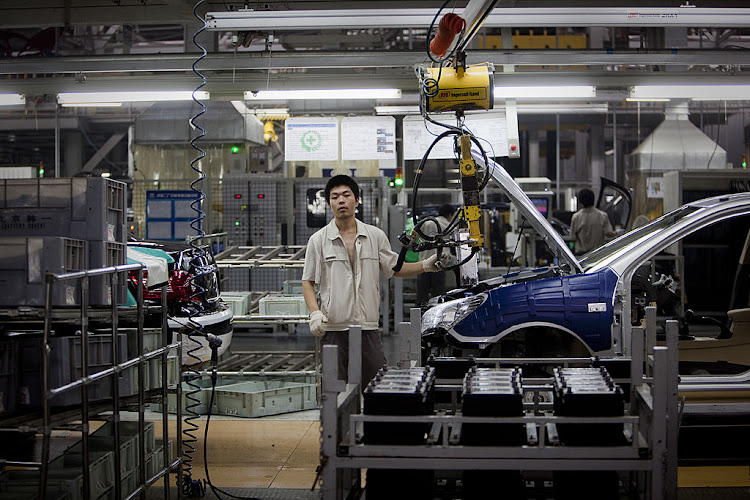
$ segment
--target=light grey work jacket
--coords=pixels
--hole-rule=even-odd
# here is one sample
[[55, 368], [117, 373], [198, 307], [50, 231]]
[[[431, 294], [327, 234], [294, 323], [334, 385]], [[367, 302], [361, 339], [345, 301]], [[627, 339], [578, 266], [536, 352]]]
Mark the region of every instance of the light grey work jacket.
[[316, 282], [319, 286], [321, 311], [329, 321], [323, 325], [327, 331], [345, 331], [352, 325], [359, 325], [364, 330], [377, 330], [379, 321], [380, 291], [380, 271], [389, 279], [393, 274], [393, 268], [399, 255], [394, 252], [384, 232], [377, 227], [356, 221], [357, 233], [355, 240], [354, 267], [352, 267], [345, 245], [334, 219], [327, 225], [312, 235], [307, 244], [302, 280]]

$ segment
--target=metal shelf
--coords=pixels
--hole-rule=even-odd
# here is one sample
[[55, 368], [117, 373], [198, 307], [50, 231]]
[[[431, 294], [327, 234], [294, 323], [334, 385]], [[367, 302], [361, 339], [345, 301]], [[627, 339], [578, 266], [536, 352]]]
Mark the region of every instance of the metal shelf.
[[[151, 477], [146, 477], [145, 422], [145, 405], [147, 401], [159, 400], [166, 405], [168, 390], [167, 356], [175, 350], [179, 360], [181, 355], [181, 342], [170, 344], [171, 338], [166, 319], [166, 286], [162, 291], [162, 306], [146, 308], [143, 303], [143, 268], [139, 263], [56, 275], [48, 273], [46, 277], [46, 306], [42, 308], [30, 307], [4, 308], [0, 310], [0, 324], [32, 326], [42, 331], [41, 368], [42, 408], [29, 411], [18, 410], [4, 416], [0, 421], [0, 431], [33, 432], [42, 436], [41, 461], [28, 466], [39, 470], [38, 497], [44, 497], [48, 481], [51, 442], [53, 429], [64, 427], [81, 433], [81, 463], [90, 464], [89, 433], [89, 422], [104, 412], [112, 412], [103, 419], [114, 421], [112, 440], [113, 482], [111, 491], [115, 498], [133, 497], [164, 477], [164, 498], [170, 498], [169, 472], [176, 469], [178, 477], [182, 477], [182, 457], [172, 460], [166, 442], [169, 435], [167, 412], [162, 415], [162, 431], [165, 441], [163, 448], [163, 467]], [[112, 364], [93, 374], [89, 374], [89, 335], [82, 335], [80, 344], [81, 378], [60, 387], [50, 387], [50, 351], [49, 342], [53, 326], [62, 323], [79, 326], [82, 332], [89, 332], [92, 323], [107, 322], [112, 335], [111, 350]], [[90, 276], [112, 275], [112, 287], [130, 271], [138, 271], [137, 306], [126, 308], [114, 304], [110, 307], [94, 308], [88, 306], [88, 282]], [[124, 474], [121, 468], [120, 412], [125, 406], [138, 412], [139, 473], [132, 492], [122, 491]], [[74, 308], [53, 308], [50, 304], [53, 288], [59, 282], [80, 281], [81, 305]], [[144, 315], [146, 311], [161, 314], [163, 346], [145, 354], [143, 338]], [[137, 353], [134, 357], [118, 364], [118, 360], [129, 357], [121, 353], [117, 339], [121, 319], [137, 324]], [[161, 389], [147, 391], [144, 387], [146, 363], [157, 359], [161, 360]], [[65, 407], [54, 409], [51, 404], [52, 397], [70, 391], [81, 391], [81, 408]], [[121, 397], [119, 374], [128, 369], [137, 371], [136, 394]], [[89, 401], [89, 386], [105, 379], [111, 383], [111, 396], [97, 401]], [[90, 499], [93, 477], [87, 465], [81, 468], [82, 479], [80, 493], [83, 499]], [[181, 416], [178, 409], [176, 437], [181, 435]], [[177, 384], [177, 395], [180, 399], [181, 384]], [[182, 490], [178, 488], [178, 498], [182, 498]]]
[[[618, 471], [626, 477], [630, 498], [657, 499], [672, 499], [676, 497], [676, 457], [678, 420], [677, 407], [677, 356], [676, 341], [667, 347], [656, 347], [649, 341], [656, 336], [639, 327], [633, 329], [631, 342], [630, 375], [626, 380], [631, 386], [631, 397], [623, 417], [559, 417], [536, 409], [517, 417], [467, 417], [451, 410], [423, 416], [366, 415], [362, 413], [359, 382], [360, 328], [350, 330], [349, 385], [337, 378], [336, 346], [323, 346], [323, 360], [321, 430], [322, 500], [341, 500], [362, 490], [360, 469], [483, 470], [566, 471]], [[559, 424], [586, 425], [594, 423], [623, 424], [625, 444], [604, 446], [566, 446], [544, 436], [554, 436], [555, 425]], [[476, 446], [460, 445], [460, 427], [467, 422], [489, 424], [525, 424], [527, 431], [526, 444], [521, 446]], [[363, 443], [362, 436], [365, 422], [412, 423], [422, 422], [429, 426], [426, 444], [373, 445]], [[419, 325], [401, 323], [401, 333], [404, 339], [401, 367], [419, 364]], [[519, 359], [477, 359], [495, 366], [516, 366], [543, 363], [562, 365], [573, 361], [569, 359]], [[537, 393], [550, 389], [540, 382], [524, 387], [524, 391]], [[655, 308], [649, 308], [647, 326], [655, 328]], [[649, 371], [643, 374], [644, 352]], [[670, 322], [668, 328], [677, 329], [676, 322]], [[412, 311], [412, 319], [421, 317]]]
[[224, 250], [214, 257], [219, 268], [276, 268], [280, 269], [295, 268], [303, 268], [306, 245], [283, 245], [281, 246], [232, 246]]

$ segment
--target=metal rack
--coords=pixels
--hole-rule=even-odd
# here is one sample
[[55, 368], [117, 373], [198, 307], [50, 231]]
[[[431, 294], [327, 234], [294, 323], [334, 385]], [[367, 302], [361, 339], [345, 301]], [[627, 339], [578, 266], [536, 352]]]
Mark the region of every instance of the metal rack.
[[[145, 308], [143, 304], [143, 268], [141, 264], [131, 264], [55, 275], [50, 273], [46, 274], [46, 293], [43, 313], [42, 374], [42, 405], [41, 416], [37, 413], [19, 415], [0, 423], [0, 430], [18, 430], [42, 434], [41, 462], [25, 465], [39, 468], [38, 498], [46, 498], [52, 431], [68, 422], [81, 420], [71, 428], [81, 433], [82, 475], [82, 499], [91, 499], [91, 483], [89, 435], [91, 417], [104, 412], [112, 412], [107, 418], [112, 422], [112, 452], [114, 481], [111, 492], [114, 498], [145, 498], [145, 489], [164, 477], [164, 498], [170, 498], [169, 472], [176, 469], [178, 477], [182, 477], [182, 457], [171, 460], [171, 451], [168, 445], [168, 418], [165, 411], [162, 419], [163, 447], [162, 468], [151, 477], [146, 476], [145, 410], [146, 400], [157, 398], [166, 404], [168, 392], [168, 355], [175, 350], [179, 360], [181, 355], [181, 341], [171, 344], [166, 315], [166, 285], [162, 290], [161, 318], [163, 346], [145, 354], [143, 338]], [[80, 327], [81, 335], [80, 349], [82, 377], [61, 387], [50, 387], [50, 339], [53, 322], [70, 321]], [[109, 277], [110, 289], [115, 290], [120, 279], [125, 279], [129, 271], [136, 271], [138, 276], [137, 307], [125, 309], [119, 308], [116, 300], [112, 300], [111, 309], [89, 309], [87, 297], [90, 277]], [[135, 406], [138, 414], [138, 474], [135, 491], [122, 492], [121, 450], [120, 436], [121, 408], [126, 405]], [[89, 374], [89, 323], [92, 318], [104, 319], [108, 316], [111, 327], [112, 366], [93, 374]], [[50, 303], [54, 285], [79, 279], [81, 286], [81, 309], [53, 309]], [[133, 313], [137, 324], [137, 357], [118, 363], [122, 357], [117, 340], [120, 319], [126, 316], [133, 320]], [[81, 409], [53, 413], [51, 401], [53, 397], [79, 389], [81, 396]], [[161, 359], [161, 389], [147, 392], [144, 387], [146, 362]], [[119, 375], [127, 369], [136, 369], [138, 375], [137, 394], [120, 396]], [[92, 402], [88, 399], [91, 384], [105, 379], [111, 381], [111, 397], [106, 401]], [[6, 314], [7, 317], [22, 318], [27, 321], [39, 316], [39, 311], [20, 307], [17, 314]], [[178, 408], [177, 425], [177, 436], [181, 436], [181, 416]], [[180, 399], [181, 386], [177, 384], [177, 395]], [[178, 498], [182, 496], [178, 487]]]
[[[649, 330], [655, 329], [655, 308], [649, 308], [647, 327], [632, 328], [630, 375], [623, 381], [630, 384], [630, 404], [625, 416], [617, 417], [561, 417], [542, 412], [529, 411], [522, 417], [469, 417], [448, 411], [426, 416], [379, 416], [361, 414], [361, 392], [359, 386], [361, 335], [359, 327], [350, 329], [349, 385], [338, 379], [335, 346], [325, 346], [322, 351], [323, 365], [321, 427], [322, 499], [327, 500], [342, 499], [360, 490], [360, 469], [478, 470], [571, 471], [619, 471], [627, 476], [627, 487], [633, 497], [648, 499], [676, 498], [678, 417], [677, 410], [677, 322], [669, 322], [668, 327], [675, 340], [666, 347], [657, 347], [647, 340], [655, 337]], [[623, 424], [628, 444], [617, 446], [568, 446], [556, 444], [554, 437], [556, 426], [562, 423], [576, 425], [599, 424]], [[502, 424], [525, 424], [528, 437], [524, 446], [460, 446], [457, 436], [463, 423]], [[426, 445], [384, 445], [362, 444], [364, 422], [421, 423], [429, 426]], [[412, 322], [399, 325], [404, 346], [401, 366], [419, 365], [419, 317], [418, 310], [412, 310]], [[513, 359], [478, 359], [493, 366], [535, 364], [565, 365], [571, 363], [591, 362], [591, 358], [571, 359]], [[532, 385], [529, 389], [536, 392], [545, 387], [544, 383]], [[527, 409], [539, 409], [538, 401]], [[651, 368], [644, 373], [644, 363]]]

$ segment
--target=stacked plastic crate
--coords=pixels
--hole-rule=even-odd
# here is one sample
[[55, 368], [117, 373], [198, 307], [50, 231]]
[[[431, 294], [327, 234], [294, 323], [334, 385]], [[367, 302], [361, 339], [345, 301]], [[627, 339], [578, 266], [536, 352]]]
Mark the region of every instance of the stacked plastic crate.
[[[0, 297], [0, 306], [43, 306], [45, 301], [45, 272], [60, 273], [125, 264], [126, 260], [126, 183], [105, 178], [0, 179], [0, 234], [3, 238], [0, 244], [0, 286], [9, 291]], [[110, 305], [113, 295], [120, 304], [126, 299], [126, 280], [122, 278], [113, 294], [108, 276], [94, 276], [89, 281], [89, 305], [98, 306]], [[80, 284], [76, 279], [57, 285], [53, 291], [52, 304], [56, 306], [80, 306]]]
[[[89, 468], [90, 482], [89, 499], [105, 499], [114, 498], [115, 465], [114, 452], [113, 422], [108, 422], [89, 436]], [[81, 465], [83, 461], [81, 441], [64, 450], [62, 455], [50, 462], [49, 467], [46, 498], [60, 500], [85, 498], [83, 488]], [[123, 498], [133, 493], [139, 484], [139, 447], [140, 443], [138, 422], [119, 422], [121, 492]], [[0, 475], [0, 498], [34, 498], [37, 492], [39, 477], [39, 470], [9, 470]], [[146, 422], [144, 430], [146, 479], [150, 479], [163, 469], [164, 459], [164, 441], [155, 439], [153, 422]], [[169, 461], [172, 455], [172, 440], [167, 442]]]
[[[383, 367], [364, 390], [364, 413], [368, 415], [432, 415], [434, 410], [434, 398], [435, 370], [431, 368], [387, 369]], [[376, 469], [367, 470], [367, 496], [368, 500], [393, 498], [394, 485], [398, 485], [399, 494], [402, 498], [417, 499], [433, 499], [433, 474], [432, 470]], [[392, 445], [425, 444], [429, 423], [392, 423], [364, 422], [364, 440], [365, 444]]]
[[[524, 415], [523, 403], [522, 372], [517, 368], [474, 368], [469, 370], [463, 381], [462, 406], [462, 415], [469, 417], [520, 417]], [[485, 471], [479, 470], [464, 470], [463, 475], [464, 498], [482, 498], [486, 492], [502, 484], [503, 492], [509, 498], [521, 498], [523, 490], [522, 474], [520, 470]], [[525, 444], [525, 426], [521, 423], [514, 424], [474, 423], [462, 424], [461, 444], [471, 446], [520, 446]]]
[[[554, 368], [554, 416], [577, 417], [602, 417], [623, 416], [625, 399], [622, 389], [616, 385], [605, 367], [595, 368]], [[554, 473], [554, 486], [557, 498], [582, 498], [613, 499], [620, 498], [618, 471], [607, 471], [567, 471]], [[561, 424], [557, 426], [560, 439], [565, 446], [614, 446], [626, 444], [622, 423], [603, 423], [599, 424]], [[582, 487], [585, 483], [585, 492]]]
[[259, 302], [259, 312], [260, 316], [307, 316], [309, 313], [302, 292], [301, 280], [286, 280], [283, 284], [282, 294], [272, 294], [262, 297]]

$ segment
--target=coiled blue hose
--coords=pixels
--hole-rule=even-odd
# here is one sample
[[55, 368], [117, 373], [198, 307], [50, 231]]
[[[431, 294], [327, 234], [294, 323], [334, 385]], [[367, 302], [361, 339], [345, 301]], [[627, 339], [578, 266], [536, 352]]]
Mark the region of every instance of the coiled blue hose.
[[[200, 277], [210, 272], [203, 266], [205, 251], [199, 244], [200, 240], [206, 236], [202, 228], [202, 221], [206, 218], [201, 206], [206, 197], [200, 187], [200, 183], [206, 177], [200, 166], [200, 162], [207, 154], [197, 145], [197, 141], [206, 135], [205, 130], [195, 121], [206, 112], [206, 106], [196, 97], [196, 93], [206, 85], [206, 77], [195, 67], [207, 56], [207, 51], [197, 40], [198, 35], [206, 30], [206, 21], [196, 11], [205, 1], [200, 0], [194, 5], [193, 12], [194, 17], [202, 22], [202, 27], [193, 34], [193, 44], [203, 53], [192, 63], [192, 70], [201, 79], [201, 83], [193, 90], [192, 99], [202, 108], [190, 120], [190, 125], [199, 132], [191, 139], [190, 144], [199, 154], [189, 164], [197, 174], [197, 178], [191, 182], [191, 189], [199, 195], [191, 204], [191, 208], [196, 212], [196, 217], [189, 223], [196, 235], [189, 238], [191, 263], [197, 263], [190, 279], [195, 291], [191, 299], [204, 297], [205, 289], [200, 286]], [[181, 482], [184, 494], [189, 497], [205, 496], [205, 483], [192, 479], [192, 464], [196, 450], [194, 444], [198, 441], [196, 433], [200, 430], [195, 421], [201, 416], [194, 410], [202, 402], [195, 396], [202, 389], [194, 383], [201, 375], [196, 369], [202, 360], [194, 354], [202, 345], [191, 338], [195, 335], [200, 335], [200, 325], [194, 321], [189, 321], [191, 327], [197, 327], [198, 332], [189, 328], [183, 329], [191, 340], [187, 355], [193, 361], [183, 375], [188, 389], [186, 393], [187, 404], [185, 410], [182, 446], [184, 468]], [[198, 306], [189, 316], [190, 320], [203, 312], [202, 301], [195, 301]]]

